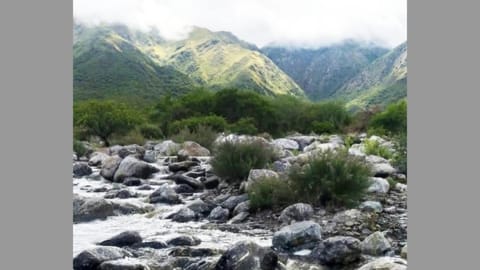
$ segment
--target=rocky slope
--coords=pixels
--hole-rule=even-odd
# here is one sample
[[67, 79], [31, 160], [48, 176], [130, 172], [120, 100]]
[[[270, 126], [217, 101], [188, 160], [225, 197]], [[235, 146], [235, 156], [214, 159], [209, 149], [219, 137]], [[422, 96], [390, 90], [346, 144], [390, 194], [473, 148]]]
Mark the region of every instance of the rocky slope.
[[[286, 269], [406, 269], [406, 243], [407, 214], [406, 195], [406, 184], [396, 183], [393, 187], [384, 177], [391, 176], [405, 183], [405, 176], [398, 174], [388, 161], [380, 157], [367, 155], [363, 152], [365, 136], [361, 135], [349, 150], [350, 154], [364, 157], [372, 166], [375, 172], [368, 194], [361, 205], [352, 209], [328, 209], [313, 207], [306, 204], [294, 204], [278, 212], [267, 211], [250, 213], [248, 198], [237, 186], [228, 185], [212, 173], [209, 150], [193, 142], [178, 144], [172, 141], [150, 142], [143, 146], [131, 145], [90, 150], [87, 158], [74, 156], [73, 177], [74, 269]], [[276, 149], [279, 158], [273, 165], [273, 170], [252, 170], [247, 182], [258, 181], [261, 174], [282, 175], [289, 166], [303, 163], [315, 152], [346, 147], [341, 136], [296, 136], [268, 141], [259, 137], [229, 135], [218, 137], [217, 143], [224, 141], [260, 140]], [[369, 139], [378, 141], [385, 147], [394, 147], [389, 142], [375, 136]]]

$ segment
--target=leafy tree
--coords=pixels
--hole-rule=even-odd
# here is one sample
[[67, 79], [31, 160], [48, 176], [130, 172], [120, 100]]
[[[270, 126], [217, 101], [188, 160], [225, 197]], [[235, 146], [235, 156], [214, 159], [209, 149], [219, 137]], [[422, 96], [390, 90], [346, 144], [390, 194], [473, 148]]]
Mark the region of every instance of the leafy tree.
[[74, 122], [75, 126], [84, 130], [87, 134], [97, 136], [104, 141], [105, 145], [109, 147], [110, 143], [109, 140], [113, 134], [121, 135], [126, 133], [144, 121], [142, 117], [135, 111], [131, 109], [125, 104], [113, 101], [106, 101], [92, 100], [75, 104], [74, 109]]
[[375, 130], [383, 130], [387, 133], [394, 134], [406, 133], [407, 129], [407, 100], [402, 100], [396, 103], [391, 104], [382, 112], [377, 114], [371, 119], [370, 124], [370, 129]]

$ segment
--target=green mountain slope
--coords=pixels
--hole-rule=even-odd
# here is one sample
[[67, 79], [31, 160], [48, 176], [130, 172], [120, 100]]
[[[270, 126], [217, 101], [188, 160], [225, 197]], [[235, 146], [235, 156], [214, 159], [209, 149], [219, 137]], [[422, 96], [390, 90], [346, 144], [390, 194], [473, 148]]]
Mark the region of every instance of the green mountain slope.
[[267, 95], [285, 95], [304, 96], [303, 90], [286, 74], [280, 69], [268, 58], [261, 53], [255, 46], [242, 41], [230, 33], [226, 32], [213, 32], [203, 28], [194, 28], [186, 39], [178, 41], [145, 45], [139, 47], [160, 65], [171, 66], [187, 75], [198, 84], [214, 89], [231, 87], [251, 89]]
[[361, 72], [344, 84], [332, 97], [342, 99], [348, 101], [347, 106], [354, 109], [361, 108], [372, 105], [385, 105], [403, 98], [407, 96], [407, 43], [405, 42], [393, 49], [370, 64]]
[[347, 41], [343, 43], [317, 49], [292, 49], [281, 47], [268, 47], [262, 48], [262, 52], [270, 58], [298, 84], [302, 87], [309, 98], [313, 100], [319, 100], [328, 98], [334, 94], [341, 86], [358, 73], [366, 66], [389, 50], [380, 47], [365, 45], [352, 41]]
[[73, 56], [74, 100], [80, 100], [96, 98], [106, 98], [148, 100], [154, 99], [166, 93], [180, 94], [190, 90], [195, 85], [187, 76], [170, 67], [161, 67], [135, 46], [129, 39], [135, 38], [145, 44], [152, 42], [158, 43], [160, 39], [143, 35], [139, 32], [129, 32], [125, 27], [97, 27], [91, 28], [81, 25], [75, 25], [74, 34]]

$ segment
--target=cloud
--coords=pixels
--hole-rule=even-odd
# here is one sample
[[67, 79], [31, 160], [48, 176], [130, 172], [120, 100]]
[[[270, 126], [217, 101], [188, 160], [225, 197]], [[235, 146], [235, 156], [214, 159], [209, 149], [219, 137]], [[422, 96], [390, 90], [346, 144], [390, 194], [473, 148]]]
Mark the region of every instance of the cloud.
[[184, 37], [192, 26], [204, 27], [214, 31], [230, 31], [240, 38], [261, 47], [270, 44], [288, 45], [306, 47], [315, 47], [329, 44], [347, 39], [353, 39], [370, 42], [389, 47], [395, 46], [406, 40], [407, 24], [407, 0], [99, 0], [74, 0], [74, 18], [83, 23], [96, 24], [103, 22], [112, 23], [124, 23], [134, 28], [147, 29], [153, 26], [167, 39], [178, 39]]

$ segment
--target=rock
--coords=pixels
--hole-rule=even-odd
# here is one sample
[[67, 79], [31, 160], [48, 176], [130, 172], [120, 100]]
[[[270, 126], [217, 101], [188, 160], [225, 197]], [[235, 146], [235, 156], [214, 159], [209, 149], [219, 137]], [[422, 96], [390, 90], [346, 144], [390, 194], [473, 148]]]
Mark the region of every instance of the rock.
[[102, 192], [106, 192], [108, 189], [108, 188], [104, 186], [102, 187], [95, 188], [94, 187], [93, 192], [98, 193]]
[[407, 249], [407, 245], [405, 245], [401, 250], [401, 254], [400, 254], [402, 258], [407, 259], [407, 253], [408, 253]]
[[400, 192], [406, 192], [407, 190], [407, 185], [405, 184], [400, 183], [396, 183], [395, 187], [395, 191], [396, 190]]
[[186, 207], [192, 210], [198, 216], [208, 216], [211, 211], [215, 208], [215, 205], [211, 204], [212, 203], [207, 203], [200, 199], [197, 199], [193, 201], [189, 203], [188, 203]]
[[390, 243], [381, 232], [377, 231], [370, 235], [362, 241], [361, 246], [362, 252], [369, 255], [376, 256], [381, 256], [385, 255], [385, 253], [391, 250], [391, 245]]
[[220, 183], [220, 181], [218, 177], [216, 176], [210, 176], [206, 178], [206, 179], [203, 183], [205, 188], [208, 189], [213, 189], [217, 187]]
[[170, 178], [173, 180], [178, 184], [185, 184], [190, 186], [194, 189], [196, 190], [203, 189], [204, 186], [202, 182], [201, 181], [191, 177], [184, 175], [175, 175]]
[[195, 142], [189, 141], [187, 141], [182, 144], [182, 148], [178, 151], [177, 155], [180, 156], [184, 157], [197, 156], [210, 156], [210, 151], [199, 144]]
[[119, 202], [113, 202], [114, 213], [120, 215], [141, 214], [153, 211], [155, 209], [152, 205], [144, 203]]
[[148, 241], [146, 242], [142, 242], [134, 244], [130, 247], [137, 249], [139, 248], [143, 248], [160, 249], [167, 248], [168, 246], [165, 242], [161, 241]]
[[365, 148], [364, 144], [354, 144], [349, 148], [348, 153], [351, 155], [362, 157], [364, 157], [366, 156], [365, 152]]
[[344, 141], [341, 136], [337, 135], [334, 134], [329, 137], [328, 142], [331, 143], [339, 145], [344, 145]]
[[180, 197], [179, 196], [172, 188], [167, 185], [169, 184], [164, 184], [152, 193], [150, 194], [149, 199], [150, 203], [159, 203], [176, 204], [181, 203]]
[[249, 212], [250, 208], [250, 201], [248, 200], [238, 204], [234, 209], [233, 211], [233, 215], [236, 215], [242, 212]]
[[100, 264], [100, 265], [97, 270], [150, 270], [150, 269], [146, 264], [139, 261], [138, 259], [125, 258], [123, 259], [107, 261], [106, 261]]
[[315, 136], [290, 136], [287, 138], [293, 140], [297, 142], [299, 146], [299, 150], [303, 151], [304, 148], [314, 142], [316, 138]]
[[[262, 247], [251, 241], [242, 241], [236, 243], [227, 250], [225, 252], [220, 258], [216, 265], [215, 270], [252, 270], [256, 269], [269, 270], [274, 270], [275, 264], [272, 268], [272, 263], [277, 261], [274, 257], [269, 251], [268, 249]], [[269, 266], [266, 268], [262, 268], [262, 266]]]
[[189, 185], [185, 184], [177, 184], [179, 185], [175, 185], [174, 188], [173, 188], [176, 193], [183, 194], [187, 193], [192, 193], [196, 190]]
[[237, 224], [243, 222], [249, 215], [249, 213], [247, 212], [240, 212], [240, 213], [236, 215], [226, 223], [230, 224]]
[[172, 220], [176, 222], [187, 222], [195, 220], [197, 217], [194, 211], [186, 207], [181, 209], [178, 212], [173, 215]]
[[196, 246], [200, 244], [201, 242], [202, 241], [198, 238], [194, 236], [186, 235], [180, 235], [182, 236], [175, 237], [166, 241], [167, 244], [171, 246]]
[[229, 217], [229, 210], [221, 207], [222, 206], [218, 206], [212, 210], [207, 218], [208, 220], [223, 223], [227, 221]]
[[371, 184], [367, 190], [369, 192], [373, 193], [384, 194], [388, 193], [388, 192], [390, 188], [389, 182], [385, 179], [377, 177], [372, 177], [370, 178]]
[[273, 169], [274, 171], [278, 173], [283, 173], [288, 172], [289, 168], [290, 170], [291, 165], [288, 161], [282, 160], [276, 160], [278, 161], [274, 161], [273, 165], [272, 163]]
[[102, 152], [94, 152], [90, 157], [88, 164], [90, 166], [101, 167], [106, 159], [108, 159], [110, 156]]
[[114, 260], [122, 258], [133, 255], [129, 252], [117, 247], [97, 247], [83, 251], [76, 256], [73, 260], [73, 270], [87, 270], [96, 269], [102, 263], [106, 261]]
[[154, 146], [154, 150], [157, 151], [158, 155], [163, 156], [171, 156], [176, 155], [176, 154], [179, 150], [181, 147], [181, 145], [176, 143], [171, 140], [166, 140]]
[[130, 246], [143, 241], [139, 233], [135, 231], [126, 231], [114, 236], [111, 238], [101, 242], [97, 244], [103, 246], [115, 246], [117, 247]]
[[104, 219], [109, 216], [114, 216], [114, 209], [112, 204], [104, 199], [100, 198], [83, 198], [75, 195], [73, 202], [73, 218], [74, 222], [84, 222], [93, 220], [98, 219]]
[[380, 202], [374, 201], [366, 201], [362, 203], [361, 203], [359, 207], [362, 211], [370, 212], [381, 213], [383, 210], [382, 204]]
[[101, 176], [108, 180], [113, 180], [114, 176], [115, 173], [122, 160], [119, 156], [113, 156], [104, 160], [100, 174]]
[[248, 194], [241, 194], [243, 195], [233, 196], [230, 197], [222, 203], [221, 204], [222, 207], [228, 209], [232, 211], [238, 204], [248, 200]]
[[124, 199], [129, 198], [136, 197], [136, 195], [131, 193], [129, 190], [124, 189], [122, 190], [112, 190], [105, 195], [104, 198], [107, 199], [111, 199], [115, 198]]
[[285, 150], [299, 150], [300, 147], [298, 143], [294, 140], [282, 138], [281, 139], [277, 139], [272, 141], [272, 144]]
[[312, 221], [302, 221], [284, 227], [273, 235], [272, 244], [273, 248], [280, 250], [287, 251], [294, 251], [300, 248], [312, 247], [317, 244], [321, 239], [321, 230], [320, 225]]
[[140, 160], [143, 159], [145, 153], [145, 149], [141, 146], [134, 144], [132, 145], [127, 145], [119, 149], [117, 153], [121, 158], [125, 158], [128, 156], [132, 156]]
[[407, 270], [407, 262], [404, 260], [400, 258], [386, 257], [381, 257], [364, 265], [357, 270]]
[[109, 155], [114, 156], [114, 155], [118, 155], [118, 152], [124, 147], [120, 145], [115, 145], [110, 147], [109, 146], [108, 151]]
[[177, 247], [172, 250], [169, 254], [169, 256], [180, 257], [190, 257], [188, 258], [195, 257], [208, 257], [217, 255], [217, 253], [215, 250], [208, 248], [201, 248], [181, 247]]
[[311, 219], [313, 215], [313, 209], [311, 205], [303, 203], [299, 203], [288, 206], [281, 213], [279, 219], [282, 223], [286, 223], [288, 224], [292, 221], [302, 221]]
[[143, 160], [149, 163], [155, 163], [157, 160], [157, 152], [153, 150], [146, 150], [144, 156], [143, 155]]
[[186, 161], [177, 162], [171, 163], [168, 165], [168, 167], [171, 172], [187, 171], [192, 167], [197, 166], [200, 164], [197, 162], [188, 160]]
[[303, 149], [304, 152], [310, 152], [314, 150], [318, 150], [318, 152], [324, 152], [330, 150], [334, 150], [340, 147], [340, 145], [333, 143], [325, 143], [315, 142], [311, 144]]
[[124, 179], [123, 184], [127, 186], [140, 186], [142, 184], [142, 180], [138, 178], [134, 177], [128, 177]]
[[274, 178], [278, 179], [279, 177], [277, 173], [271, 170], [265, 169], [254, 169], [250, 170], [249, 175], [247, 181], [245, 185], [245, 190], [248, 191], [251, 186], [255, 183], [263, 180], [269, 178]]
[[124, 179], [128, 177], [136, 177], [144, 179], [148, 178], [150, 175], [159, 171], [156, 167], [154, 167], [143, 161], [141, 161], [131, 156], [127, 156], [122, 160], [115, 173], [113, 180], [116, 182], [123, 182]]
[[73, 176], [75, 177], [79, 177], [86, 176], [92, 174], [92, 170], [88, 165], [87, 163], [82, 162], [78, 162], [73, 165]]
[[378, 164], [374, 164], [372, 169], [376, 177], [386, 177], [395, 173], [396, 171], [390, 164], [386, 163], [380, 163]]
[[151, 185], [145, 184], [142, 185], [137, 188], [137, 190], [141, 190], [146, 191], [154, 189], [150, 186]]
[[338, 236], [327, 238], [327, 239], [323, 241], [319, 247], [315, 249], [313, 253], [317, 254], [318, 259], [322, 264], [329, 265], [347, 265], [352, 263], [360, 259], [361, 254], [360, 241], [357, 239], [352, 237]]

